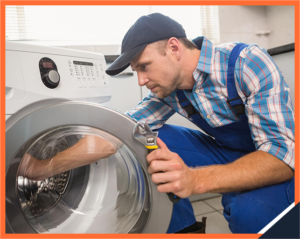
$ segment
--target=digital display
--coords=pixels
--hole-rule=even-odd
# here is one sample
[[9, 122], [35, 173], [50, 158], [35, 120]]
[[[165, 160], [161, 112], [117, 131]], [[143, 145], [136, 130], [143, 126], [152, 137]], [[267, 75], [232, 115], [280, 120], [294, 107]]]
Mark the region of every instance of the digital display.
[[42, 62], [43, 67], [46, 68], [53, 68], [53, 63], [51, 62]]
[[72, 62], [76, 65], [82, 65], [89, 66], [93, 66], [93, 63], [88, 62], [74, 61]]

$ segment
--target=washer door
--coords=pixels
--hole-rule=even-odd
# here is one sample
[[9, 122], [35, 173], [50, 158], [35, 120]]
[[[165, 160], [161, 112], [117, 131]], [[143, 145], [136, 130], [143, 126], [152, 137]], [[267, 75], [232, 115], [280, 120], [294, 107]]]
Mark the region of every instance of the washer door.
[[[6, 231], [14, 233], [166, 233], [170, 222], [173, 205], [166, 194], [158, 192], [147, 171], [146, 148], [134, 139], [132, 135], [135, 122], [124, 115], [96, 104], [81, 102], [65, 102], [33, 110], [24, 110], [8, 119], [6, 131]], [[116, 153], [94, 163], [40, 179], [29, 178], [22, 173], [31, 167], [26, 160], [26, 155], [30, 155], [39, 160], [43, 160], [51, 158], [63, 151], [72, 148], [80, 139], [90, 135], [105, 139], [117, 148]]]

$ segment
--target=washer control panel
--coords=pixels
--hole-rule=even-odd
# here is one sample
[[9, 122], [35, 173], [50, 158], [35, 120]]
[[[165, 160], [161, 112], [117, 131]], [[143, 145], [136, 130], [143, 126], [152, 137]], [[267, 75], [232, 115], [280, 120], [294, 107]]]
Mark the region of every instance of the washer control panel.
[[105, 58], [103, 54], [56, 47], [29, 44], [12, 42], [7, 41], [6, 44], [6, 77], [5, 81], [6, 91], [6, 115], [12, 115], [27, 105], [43, 100], [60, 98], [58, 99], [63, 99], [90, 102], [109, 105], [111, 97], [110, 77], [109, 79], [105, 72], [106, 66]]
[[106, 87], [107, 82], [106, 81], [104, 73], [103, 65], [101, 63], [94, 61], [93, 63], [92, 61], [88, 62], [69, 59], [68, 62], [69, 72], [71, 77], [76, 78], [78, 86], [78, 88], [97, 88], [97, 86], [96, 82], [100, 80], [102, 83], [103, 87]]

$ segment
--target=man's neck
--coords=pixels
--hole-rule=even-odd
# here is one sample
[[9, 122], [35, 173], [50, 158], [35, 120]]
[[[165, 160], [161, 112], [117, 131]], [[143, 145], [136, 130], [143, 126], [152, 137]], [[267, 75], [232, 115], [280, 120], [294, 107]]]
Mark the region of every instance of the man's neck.
[[187, 49], [186, 48], [182, 58], [181, 79], [182, 79], [179, 89], [188, 90], [189, 90], [193, 89], [194, 83], [195, 85], [195, 80], [193, 76], [193, 72], [194, 72], [198, 64], [199, 59], [201, 51], [197, 49], [191, 50]]

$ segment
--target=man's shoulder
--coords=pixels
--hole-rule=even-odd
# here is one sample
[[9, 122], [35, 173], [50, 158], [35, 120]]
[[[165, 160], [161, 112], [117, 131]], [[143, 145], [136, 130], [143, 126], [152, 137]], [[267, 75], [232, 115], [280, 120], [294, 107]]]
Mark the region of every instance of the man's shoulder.
[[[229, 55], [235, 46], [241, 43], [241, 42], [236, 41], [238, 42], [231, 42], [219, 44], [215, 46], [215, 52], [221, 52]], [[260, 50], [264, 52], [266, 52], [266, 49], [257, 45], [256, 43], [245, 43], [248, 45], [245, 49], [245, 51], [247, 51], [255, 48]]]
[[222, 43], [215, 46], [215, 52], [221, 52], [227, 55], [227, 54], [229, 55], [234, 47], [241, 42], [228, 42], [226, 43]]
[[[226, 62], [229, 58], [230, 54], [235, 46], [241, 43], [242, 42], [230, 42], [226, 43], [223, 43], [215, 46], [215, 54], [219, 54], [221, 56], [214, 60], [220, 59], [221, 63], [224, 59]], [[250, 43], [248, 44], [246, 43], [248, 46], [243, 49], [240, 53], [239, 56], [246, 59], [247, 55], [251, 57], [252, 56], [260, 54], [266, 54], [267, 52], [267, 50], [265, 48], [261, 47], [255, 43]]]

